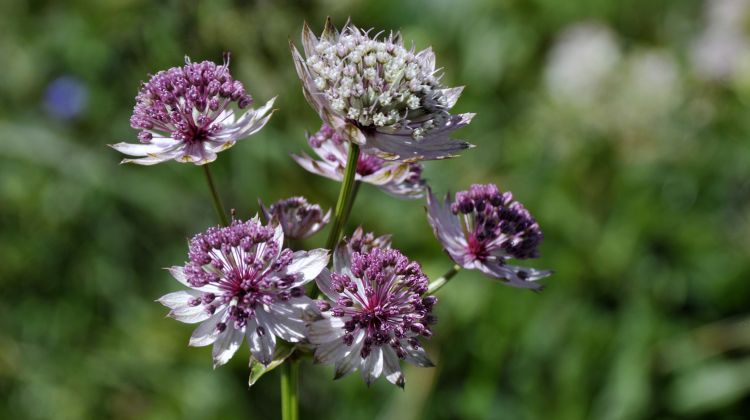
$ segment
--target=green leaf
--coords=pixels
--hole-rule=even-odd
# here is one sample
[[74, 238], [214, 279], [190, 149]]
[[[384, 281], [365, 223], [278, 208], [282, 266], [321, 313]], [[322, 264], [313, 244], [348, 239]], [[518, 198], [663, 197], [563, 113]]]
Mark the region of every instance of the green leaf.
[[276, 347], [273, 358], [270, 364], [266, 366], [261, 363], [252, 356], [250, 358], [250, 366], [249, 364], [250, 372], [248, 386], [252, 387], [263, 375], [281, 365], [287, 358], [293, 354], [295, 347], [289, 344], [283, 342], [279, 342]]

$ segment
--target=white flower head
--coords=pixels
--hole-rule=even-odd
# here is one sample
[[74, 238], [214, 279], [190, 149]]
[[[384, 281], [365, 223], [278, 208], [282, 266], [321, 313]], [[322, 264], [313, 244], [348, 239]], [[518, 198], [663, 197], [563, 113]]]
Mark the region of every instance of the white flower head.
[[312, 300], [305, 295], [302, 286], [311, 281], [322, 271], [329, 261], [328, 251], [321, 249], [294, 252], [283, 247], [284, 234], [281, 225], [261, 225], [256, 218], [245, 222], [234, 220], [229, 227], [213, 227], [193, 238], [190, 243], [189, 260], [185, 265], [170, 268], [171, 275], [189, 289], [167, 294], [158, 301], [171, 309], [169, 316], [185, 323], [200, 323], [190, 338], [190, 346], [205, 346], [213, 344], [214, 367], [226, 364], [247, 338], [253, 357], [265, 365], [271, 363], [278, 338], [294, 343], [304, 341], [306, 336], [306, 314], [311, 308]]
[[464, 87], [444, 88], [440, 81], [441, 76], [435, 66], [435, 55], [429, 48], [416, 53], [405, 48], [399, 33], [383, 36], [360, 29], [348, 22], [340, 32], [333, 27], [329, 19], [320, 38], [316, 37], [305, 23], [302, 39], [304, 58], [294, 45], [290, 45], [296, 68], [302, 82], [304, 95], [326, 124], [346, 135], [347, 139], [360, 145], [365, 151], [387, 160], [411, 161], [441, 159], [455, 156], [459, 151], [473, 146], [466, 142], [451, 139], [450, 134], [457, 129], [469, 124], [474, 114], [451, 115], [451, 111]]

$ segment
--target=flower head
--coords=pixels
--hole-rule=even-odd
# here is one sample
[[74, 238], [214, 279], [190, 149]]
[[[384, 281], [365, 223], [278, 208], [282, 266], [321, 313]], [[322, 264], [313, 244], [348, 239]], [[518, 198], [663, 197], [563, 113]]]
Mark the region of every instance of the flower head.
[[368, 386], [382, 374], [389, 381], [403, 388], [404, 380], [399, 361], [404, 360], [422, 367], [433, 366], [419, 342], [419, 337], [430, 337], [432, 333], [430, 327], [436, 320], [431, 313], [437, 298], [424, 295], [428, 286], [428, 280], [416, 262], [411, 262], [397, 250], [391, 249], [373, 248], [367, 251], [351, 253], [351, 262], [343, 266], [336, 252], [333, 271], [323, 270], [316, 280], [318, 287], [329, 299], [317, 302], [323, 318], [311, 323], [308, 332], [309, 341], [316, 346], [314, 357], [317, 362], [335, 364], [337, 379], [358, 369]]
[[293, 197], [278, 201], [267, 208], [260, 202], [261, 209], [267, 220], [277, 219], [283, 229], [284, 235], [289, 238], [294, 239], [303, 239], [313, 235], [323, 228], [329, 222], [331, 213], [330, 210], [324, 215], [320, 206], [316, 204], [309, 204], [304, 197]]
[[225, 62], [221, 66], [209, 61], [193, 63], [186, 57], [186, 65], [159, 72], [141, 86], [130, 121], [131, 127], [141, 130], [138, 136], [141, 144], [119, 143], [110, 146], [124, 154], [139, 157], [135, 159], [124, 159], [123, 163], [131, 162], [143, 165], [151, 165], [169, 160], [173, 160], [203, 165], [216, 159], [217, 153], [231, 147], [238, 141], [259, 131], [271, 117], [274, 98], [257, 110], [251, 108], [237, 118], [233, 109], [234, 105], [241, 110], [251, 106], [253, 101], [241, 82], [233, 79], [229, 71], [229, 55], [225, 54]]
[[455, 201], [451, 202], [450, 197], [446, 196], [445, 202], [442, 206], [430, 192], [428, 196], [428, 218], [436, 236], [452, 259], [459, 265], [468, 269], [478, 269], [492, 277], [505, 280], [511, 286], [534, 289], [543, 288], [535, 281], [551, 275], [550, 271], [519, 267], [505, 264], [510, 258], [523, 259], [538, 257], [537, 248], [543, 238], [539, 225], [521, 203], [514, 201], [511, 192], [501, 193], [494, 184], [481, 185], [475, 184], [469, 190], [457, 193]]
[[291, 44], [291, 49], [298, 75], [302, 82], [304, 95], [326, 124], [345, 134], [349, 140], [361, 145], [367, 152], [376, 154], [382, 159], [409, 161], [440, 159], [454, 156], [457, 152], [472, 146], [467, 142], [449, 139], [450, 133], [470, 123], [474, 114], [451, 115], [449, 111], [455, 104], [463, 88], [444, 88], [440, 82], [441, 76], [435, 68], [435, 56], [430, 48], [417, 52], [405, 49], [399, 33], [381, 37], [379, 33], [373, 36], [349, 23], [339, 33], [332, 25], [329, 19], [319, 40], [305, 23], [301, 39], [306, 58]]
[[355, 229], [350, 238], [344, 237], [338, 246], [334, 249], [334, 260], [337, 265], [341, 267], [350, 266], [352, 255], [356, 252], [364, 254], [375, 248], [386, 249], [391, 249], [391, 235], [376, 236], [371, 232], [364, 232], [363, 228], [360, 226]]
[[234, 220], [229, 227], [213, 227], [191, 239], [189, 249], [189, 260], [185, 265], [169, 268], [173, 277], [190, 289], [167, 294], [158, 301], [171, 309], [169, 316], [186, 323], [201, 323], [191, 336], [189, 344], [193, 346], [213, 345], [214, 366], [221, 366], [232, 357], [246, 337], [253, 356], [263, 364], [271, 363], [277, 337], [290, 342], [298, 342], [305, 339], [306, 326], [303, 315], [313, 301], [304, 295], [302, 286], [315, 278], [328, 263], [328, 251], [320, 249], [294, 252], [283, 248], [283, 233], [280, 225], [261, 225], [256, 218], [245, 222]]
[[[360, 152], [356, 170], [355, 179], [359, 181], [371, 184], [392, 195], [401, 198], [419, 198], [423, 196], [426, 182], [422, 177], [422, 165], [418, 163], [411, 163], [387, 161], [367, 152]], [[350, 144], [338, 133], [326, 124], [322, 124], [320, 131], [309, 137], [308, 142], [321, 159], [317, 161], [305, 154], [301, 156], [292, 155], [295, 161], [308, 171], [341, 182], [344, 176]]]

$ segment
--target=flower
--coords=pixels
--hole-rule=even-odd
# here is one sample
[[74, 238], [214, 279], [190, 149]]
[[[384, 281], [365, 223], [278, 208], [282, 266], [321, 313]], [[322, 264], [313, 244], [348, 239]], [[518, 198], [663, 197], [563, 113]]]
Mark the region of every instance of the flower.
[[430, 48], [415, 53], [404, 48], [400, 33], [381, 38], [379, 33], [373, 36], [349, 23], [339, 33], [328, 20], [319, 40], [305, 23], [301, 38], [306, 58], [290, 43], [294, 62], [306, 99], [328, 125], [345, 134], [349, 140], [362, 146], [367, 152], [387, 160], [411, 161], [441, 159], [455, 156], [456, 152], [473, 146], [464, 141], [453, 140], [448, 136], [455, 130], [469, 124], [474, 114], [453, 115], [449, 113], [461, 94], [463, 87], [446, 88], [441, 85], [439, 70], [435, 70], [435, 56]]
[[189, 247], [189, 261], [183, 266], [176, 266], [169, 269], [173, 277], [190, 289], [167, 294], [158, 301], [171, 309], [169, 316], [185, 323], [201, 323], [193, 333], [189, 343], [193, 347], [213, 344], [214, 367], [225, 364], [235, 353], [246, 336], [252, 355], [264, 365], [271, 363], [277, 337], [290, 342], [299, 342], [305, 339], [306, 326], [303, 317], [306, 310], [311, 307], [312, 300], [305, 295], [302, 286], [315, 278], [328, 263], [329, 257], [327, 250], [319, 249], [293, 252], [283, 248], [284, 234], [280, 225], [261, 225], [256, 218], [244, 222], [234, 219], [229, 227], [213, 227], [191, 239]]
[[428, 195], [428, 218], [436, 236], [455, 263], [464, 268], [477, 269], [492, 277], [505, 280], [506, 284], [516, 287], [539, 290], [543, 287], [535, 281], [550, 275], [551, 271], [520, 267], [505, 264], [510, 258], [523, 259], [538, 257], [537, 248], [543, 238], [539, 225], [521, 203], [514, 201], [511, 192], [501, 193], [494, 184], [481, 185], [475, 184], [469, 190], [457, 193], [455, 200], [452, 204], [448, 194], [443, 205], [438, 202], [430, 191]]
[[[392, 195], [401, 198], [419, 198], [423, 196], [426, 182], [422, 177], [422, 165], [418, 163], [411, 163], [387, 161], [366, 152], [360, 152], [356, 169], [355, 180], [371, 184]], [[292, 155], [293, 159], [307, 171], [341, 182], [344, 176], [350, 144], [339, 134], [326, 124], [322, 124], [320, 132], [308, 137], [308, 143], [322, 160], [315, 160], [304, 153], [302, 156]]]
[[261, 209], [267, 220], [277, 219], [281, 226], [286, 237], [293, 239], [303, 239], [313, 235], [323, 228], [329, 222], [331, 213], [330, 210], [324, 215], [320, 206], [316, 204], [309, 204], [304, 197], [292, 197], [287, 199], [277, 201], [268, 208], [265, 207], [261, 201], [260, 205]]
[[259, 131], [271, 117], [274, 98], [257, 110], [251, 108], [237, 118], [231, 106], [235, 103], [238, 109], [246, 109], [253, 101], [241, 82], [233, 79], [228, 69], [230, 56], [227, 52], [222, 66], [208, 61], [193, 64], [187, 56], [185, 66], [158, 72], [141, 86], [130, 122], [131, 127], [141, 130], [138, 137], [142, 144], [118, 143], [110, 146], [127, 155], [139, 157], [135, 159], [124, 159], [122, 163], [130, 162], [145, 165], [151, 165], [170, 160], [189, 162], [200, 165], [215, 161], [217, 153], [231, 147], [238, 141]]
[[314, 357], [317, 362], [335, 365], [337, 379], [359, 369], [364, 381], [369, 385], [382, 374], [392, 383], [404, 387], [404, 380], [399, 361], [404, 360], [421, 367], [434, 366], [417, 338], [432, 336], [430, 325], [437, 321], [430, 311], [437, 300], [434, 296], [425, 296], [429, 282], [417, 262], [411, 262], [396, 249], [373, 248], [368, 251], [351, 253], [351, 264], [343, 264], [335, 253], [332, 273], [325, 268], [316, 280], [318, 287], [330, 299], [317, 302], [323, 318], [311, 323], [308, 330], [308, 339], [315, 347]]
[[376, 237], [374, 233], [370, 232], [365, 233], [362, 227], [358, 226], [349, 238], [344, 237], [339, 245], [334, 249], [334, 259], [338, 265], [343, 267], [351, 265], [351, 257], [355, 252], [362, 253], [366, 253], [375, 248], [386, 249], [391, 249], [391, 235], [384, 235]]

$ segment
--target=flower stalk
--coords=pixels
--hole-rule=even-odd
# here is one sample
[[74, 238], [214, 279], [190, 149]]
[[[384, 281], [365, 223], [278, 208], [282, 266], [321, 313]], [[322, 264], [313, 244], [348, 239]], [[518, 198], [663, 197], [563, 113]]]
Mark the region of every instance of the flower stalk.
[[298, 399], [299, 371], [299, 361], [295, 361], [288, 360], [280, 366], [281, 372], [281, 411], [283, 420], [296, 420], [299, 418]]
[[454, 277], [462, 267], [457, 264], [455, 264], [452, 268], [441, 277], [435, 280], [429, 284], [427, 294], [431, 295], [435, 293], [452, 279], [453, 275]]
[[326, 245], [327, 249], [333, 250], [340, 239], [341, 234], [348, 217], [348, 212], [352, 207], [354, 199], [354, 195], [357, 190], [355, 187], [355, 178], [360, 149], [358, 145], [352, 143], [349, 152], [344, 177], [336, 205], [329, 235]]
[[229, 226], [229, 221], [227, 216], [217, 190], [211, 173], [208, 164], [202, 165], [205, 177], [211, 193], [215, 210], [222, 226]]

